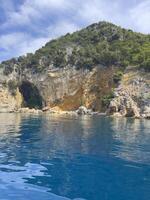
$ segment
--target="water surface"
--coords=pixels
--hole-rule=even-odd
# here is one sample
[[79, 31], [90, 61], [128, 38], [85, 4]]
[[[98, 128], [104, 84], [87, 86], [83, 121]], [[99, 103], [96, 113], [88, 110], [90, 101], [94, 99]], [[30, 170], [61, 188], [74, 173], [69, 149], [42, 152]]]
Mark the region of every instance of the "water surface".
[[150, 121], [146, 120], [139, 120], [120, 118], [96, 117], [88, 117], [50, 116], [46, 115], [36, 116], [16, 114], [0, 114], [0, 200], [93, 200], [150, 200]]

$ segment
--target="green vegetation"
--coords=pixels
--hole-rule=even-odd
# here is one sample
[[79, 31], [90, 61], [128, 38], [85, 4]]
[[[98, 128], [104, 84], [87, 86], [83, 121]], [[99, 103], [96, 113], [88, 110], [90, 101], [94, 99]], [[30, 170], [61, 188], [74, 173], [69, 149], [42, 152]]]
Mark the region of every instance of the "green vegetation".
[[114, 83], [118, 83], [121, 79], [123, 75], [123, 72], [121, 71], [117, 71], [114, 75], [113, 77]]
[[[16, 63], [20, 67], [23, 69], [26, 68], [32, 68], [33, 71], [38, 72], [45, 70], [50, 66], [61, 68], [67, 66], [74, 66], [78, 69], [83, 68], [91, 69], [94, 65], [116, 66], [120, 67], [122, 71], [127, 65], [136, 66], [147, 71], [150, 71], [150, 35], [145, 35], [140, 33], [136, 33], [130, 30], [127, 30], [113, 24], [105, 22], [99, 22], [101, 23], [94, 24], [86, 28], [76, 32], [72, 34], [68, 34], [55, 40], [50, 41], [43, 47], [35, 52], [35, 54], [27, 54], [27, 56], [21, 57], [2, 63], [1, 66], [5, 68], [4, 72], [6, 75], [12, 72], [12, 64]], [[119, 74], [114, 77], [116, 82], [120, 80], [120, 76]]]
[[13, 96], [17, 95], [16, 94], [16, 92], [18, 85], [16, 81], [17, 80], [9, 80], [7, 84], [8, 84], [9, 91], [10, 91]]
[[107, 108], [109, 105], [111, 101], [114, 97], [114, 94], [112, 90], [108, 95], [103, 96], [102, 101], [103, 106]]

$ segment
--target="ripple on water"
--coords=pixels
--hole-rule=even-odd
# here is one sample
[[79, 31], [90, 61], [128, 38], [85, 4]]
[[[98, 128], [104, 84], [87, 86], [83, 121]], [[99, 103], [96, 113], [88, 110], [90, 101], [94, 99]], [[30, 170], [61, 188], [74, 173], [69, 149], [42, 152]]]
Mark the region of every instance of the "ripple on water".
[[43, 115], [37, 116], [14, 114], [0, 115], [0, 200], [72, 200], [113, 200], [125, 200], [130, 199], [135, 200], [139, 199], [146, 200], [150, 199], [150, 145], [150, 136], [149, 132], [150, 128], [150, 123], [144, 120], [121, 119], [117, 119], [105, 117], [75, 117], [51, 116]]
[[[0, 197], [4, 197], [4, 199], [9, 199], [14, 196], [15, 200], [20, 200], [20, 199], [24, 200], [29, 199], [32, 197], [32, 199], [40, 200], [44, 198], [44, 200], [51, 200], [49, 199], [56, 200], [70, 200], [67, 198], [61, 197], [53, 194], [47, 191], [48, 189], [50, 192], [50, 187], [49, 189], [35, 185], [30, 184], [29, 185], [28, 180], [35, 179], [35, 177], [46, 176], [45, 172], [47, 171], [46, 167], [43, 166], [39, 164], [27, 163], [23, 166], [19, 166], [11, 164], [7, 165], [0, 165], [0, 188], [1, 194], [0, 192]], [[47, 176], [50, 177], [50, 175]]]

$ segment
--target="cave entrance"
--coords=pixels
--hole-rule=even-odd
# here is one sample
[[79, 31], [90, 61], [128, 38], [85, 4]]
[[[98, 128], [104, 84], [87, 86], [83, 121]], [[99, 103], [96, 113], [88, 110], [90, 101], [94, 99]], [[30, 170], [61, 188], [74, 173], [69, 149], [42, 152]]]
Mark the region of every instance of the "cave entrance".
[[42, 107], [42, 98], [37, 87], [33, 84], [27, 81], [23, 81], [19, 88], [19, 90], [23, 97], [23, 106], [25, 107], [34, 108], [41, 109]]

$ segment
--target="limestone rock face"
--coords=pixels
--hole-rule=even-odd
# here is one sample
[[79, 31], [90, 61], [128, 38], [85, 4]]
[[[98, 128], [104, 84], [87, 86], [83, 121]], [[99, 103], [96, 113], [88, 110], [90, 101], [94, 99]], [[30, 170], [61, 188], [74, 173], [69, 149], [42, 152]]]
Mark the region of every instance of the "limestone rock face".
[[150, 114], [150, 79], [149, 74], [141, 73], [143, 72], [139, 72], [136, 70], [131, 69], [127, 70], [123, 77], [123, 78], [118, 88], [115, 89], [114, 93], [115, 97], [110, 103], [109, 108], [107, 112], [112, 115], [116, 115], [116, 113], [118, 113], [122, 116], [133, 117], [138, 117], [136, 118], [142, 117], [149, 118]]
[[[0, 71], [0, 78], [1, 84], [0, 89], [4, 88], [4, 90], [8, 92], [7, 104], [2, 104], [6, 106], [6, 110], [14, 110], [18, 109], [22, 107], [26, 107], [38, 109], [46, 109], [46, 110], [57, 107], [63, 111], [76, 111], [80, 106], [84, 106], [88, 109], [91, 109], [95, 111], [101, 111], [102, 108], [101, 101], [102, 96], [110, 92], [113, 84], [113, 68], [107, 68], [103, 66], [97, 66], [93, 68], [93, 70], [80, 69], [72, 68], [73, 67], [47, 69], [43, 72], [39, 73], [34, 73], [33, 69], [25, 69], [20, 72], [16, 70], [15, 64], [13, 72], [6, 76], [3, 73], [3, 71]], [[17, 91], [17, 97], [12, 95], [12, 88], [15, 87], [13, 93]], [[38, 104], [42, 104], [41, 108], [37, 105], [33, 106], [33, 104]], [[20, 96], [20, 100], [18, 102], [18, 96]], [[38, 98], [41, 101], [37, 101]]]
[[10, 93], [7, 88], [5, 88], [1, 87], [0, 90], [0, 112], [4, 113], [7, 112], [13, 112], [20, 108], [21, 106], [22, 101], [22, 97], [18, 90], [17, 90], [15, 95], [14, 96], [10, 94]]
[[[141, 117], [150, 118], [150, 77], [149, 73], [139, 71], [139, 69], [131, 67], [126, 70], [120, 83], [117, 88], [113, 81], [113, 75], [116, 69], [112, 67], [96, 66], [91, 70], [81, 69], [77, 69], [72, 67], [60, 68], [50, 68], [40, 73], [36, 73], [31, 69], [25, 69], [21, 71], [17, 71], [14, 63], [14, 70], [6, 76], [4, 74], [2, 69], [0, 69], [0, 112], [12, 112], [16, 111], [34, 113], [38, 112], [38, 109], [43, 109], [44, 112], [48, 111], [60, 113], [64, 111], [74, 111], [79, 114], [88, 114], [92, 112], [105, 112], [105, 110], [102, 101], [103, 97], [109, 95], [113, 88], [116, 87], [114, 90], [114, 97], [110, 103], [107, 113], [111, 115], [131, 117]], [[31, 109], [20, 109], [28, 106]]]
[[124, 116], [131, 117], [136, 116], [136, 117], [140, 116], [140, 112], [138, 111], [140, 111], [136, 103], [137, 102], [134, 102], [132, 98], [128, 96], [129, 97], [121, 96], [120, 94], [120, 96], [111, 101], [110, 106], [109, 104], [109, 109], [108, 111], [110, 114], [119, 113]]

